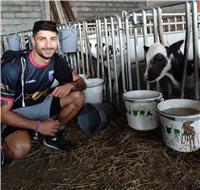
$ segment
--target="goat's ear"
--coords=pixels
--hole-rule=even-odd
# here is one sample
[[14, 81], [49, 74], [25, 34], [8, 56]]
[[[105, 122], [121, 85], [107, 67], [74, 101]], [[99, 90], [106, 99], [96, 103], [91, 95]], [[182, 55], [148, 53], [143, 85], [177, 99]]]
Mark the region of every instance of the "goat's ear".
[[144, 46], [145, 53], [146, 52], [147, 52], [149, 48], [148, 46]]

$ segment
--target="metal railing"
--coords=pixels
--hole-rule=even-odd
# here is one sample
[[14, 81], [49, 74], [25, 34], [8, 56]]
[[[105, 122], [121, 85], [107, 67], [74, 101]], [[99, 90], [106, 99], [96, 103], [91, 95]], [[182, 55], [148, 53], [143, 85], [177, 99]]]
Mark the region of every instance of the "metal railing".
[[[183, 79], [182, 92], [181, 97], [184, 97], [185, 81], [187, 64], [186, 62], [190, 42], [189, 38], [193, 38], [193, 44], [195, 68], [195, 81], [194, 98], [199, 100], [199, 87], [198, 64], [200, 65], [200, 60], [198, 39], [200, 36], [200, 13], [197, 13], [196, 1], [189, 1], [185, 2], [171, 3], [156, 7], [147, 7], [143, 9], [139, 9], [128, 13], [123, 12], [122, 16], [117, 15], [95, 19], [93, 22], [70, 23], [58, 28], [73, 27], [75, 26], [79, 29], [77, 51], [73, 53], [64, 53], [64, 55], [68, 57], [72, 66], [78, 73], [87, 74], [91, 77], [99, 77], [105, 79], [104, 94], [104, 99], [119, 104], [120, 89], [124, 92], [135, 89], [134, 84], [136, 83], [136, 89], [141, 89], [141, 75], [140, 71], [141, 61], [145, 59], [145, 54], [143, 49], [143, 45], [150, 45], [155, 42], [159, 41], [168, 46], [167, 36], [177, 32], [185, 41], [185, 70]], [[20, 36], [21, 42], [20, 49], [32, 48], [31, 43], [31, 31], [23, 31], [16, 34]], [[185, 13], [163, 13], [161, 9], [181, 4], [185, 5]], [[9, 48], [6, 41], [7, 37], [15, 34], [1, 35], [1, 45], [2, 51], [1, 53]], [[59, 46], [58, 52], [63, 53]], [[150, 89], [148, 82], [146, 88]], [[136, 76], [136, 82], [132, 79]], [[121, 73], [121, 80], [119, 80], [119, 76]], [[133, 67], [135, 67], [135, 71], [133, 71]], [[159, 91], [159, 83], [157, 86]]]

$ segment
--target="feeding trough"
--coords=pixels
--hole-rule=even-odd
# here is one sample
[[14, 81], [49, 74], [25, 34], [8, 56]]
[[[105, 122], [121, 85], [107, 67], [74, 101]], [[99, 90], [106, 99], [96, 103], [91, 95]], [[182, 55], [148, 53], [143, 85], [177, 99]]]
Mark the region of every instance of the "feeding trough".
[[190, 152], [198, 150], [200, 147], [200, 102], [198, 101], [186, 99], [171, 99], [159, 103], [157, 106], [157, 110], [159, 114], [162, 127], [163, 140], [166, 145], [171, 148], [177, 151], [182, 152]]

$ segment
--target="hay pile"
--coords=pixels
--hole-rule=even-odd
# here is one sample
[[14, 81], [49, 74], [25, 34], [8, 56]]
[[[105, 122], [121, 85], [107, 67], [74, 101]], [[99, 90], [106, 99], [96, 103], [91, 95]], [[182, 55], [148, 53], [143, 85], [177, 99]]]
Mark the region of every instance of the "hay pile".
[[196, 190], [200, 189], [200, 150], [192, 153], [179, 153], [170, 149], [163, 144], [161, 130], [159, 129], [149, 132], [139, 132], [134, 130], [127, 125], [126, 117], [122, 116], [109, 124], [108, 128], [90, 138], [86, 137], [80, 130], [76, 123], [72, 123], [66, 133], [68, 138], [79, 143], [79, 147], [71, 152], [67, 152], [52, 150], [45, 147], [38, 143], [34, 144], [33, 149], [29, 156], [24, 160], [17, 161], [9, 168], [2, 170], [2, 190], [55, 190], [82, 189], [86, 190], [95, 189], [118, 189], [135, 189], [140, 190], [145, 189], [162, 190], [176, 189], [187, 190], [189, 189]]

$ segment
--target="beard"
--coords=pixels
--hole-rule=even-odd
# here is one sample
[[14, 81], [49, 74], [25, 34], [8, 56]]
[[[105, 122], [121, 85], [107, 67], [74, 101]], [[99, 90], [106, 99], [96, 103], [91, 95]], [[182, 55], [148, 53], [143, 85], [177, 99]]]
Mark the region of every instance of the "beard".
[[[38, 55], [44, 59], [48, 60], [48, 59], [52, 58], [54, 54], [56, 51], [54, 48], [45, 49], [41, 49], [41, 51], [36, 48], [35, 49]], [[54, 50], [54, 52], [53, 53], [49, 55], [45, 55], [43, 52], [43, 50], [52, 50], [50, 51]]]

